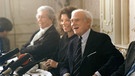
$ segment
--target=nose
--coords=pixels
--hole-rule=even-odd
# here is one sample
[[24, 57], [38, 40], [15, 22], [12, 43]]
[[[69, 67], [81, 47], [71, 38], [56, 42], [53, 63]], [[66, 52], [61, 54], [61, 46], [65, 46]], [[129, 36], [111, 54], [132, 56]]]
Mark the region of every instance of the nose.
[[63, 27], [65, 25], [66, 21], [62, 21], [61, 24]]

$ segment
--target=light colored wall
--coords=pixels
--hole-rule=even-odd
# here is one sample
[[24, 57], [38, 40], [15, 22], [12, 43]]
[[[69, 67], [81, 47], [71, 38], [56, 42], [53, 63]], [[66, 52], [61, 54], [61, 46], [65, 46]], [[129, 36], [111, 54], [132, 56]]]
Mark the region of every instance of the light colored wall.
[[100, 0], [83, 0], [82, 4], [83, 2], [82, 8], [87, 10], [91, 12], [93, 16], [93, 24], [92, 28], [96, 31], [100, 31]]
[[129, 43], [129, 1], [127, 0], [100, 0], [100, 28], [101, 32], [103, 32], [109, 35], [111, 38], [113, 42], [113, 43], [119, 45], [117, 44], [124, 46], [124, 45], [128, 45]]
[[130, 36], [129, 34], [130, 38], [130, 42], [133, 41], [135, 41], [135, 9], [134, 11], [135, 7], [135, 0], [129, 0], [130, 2], [129, 1], [130, 5], [129, 8], [130, 6], [130, 16], [129, 14], [130, 18], [130, 28], [129, 26], [130, 30], [129, 29], [130, 32]]

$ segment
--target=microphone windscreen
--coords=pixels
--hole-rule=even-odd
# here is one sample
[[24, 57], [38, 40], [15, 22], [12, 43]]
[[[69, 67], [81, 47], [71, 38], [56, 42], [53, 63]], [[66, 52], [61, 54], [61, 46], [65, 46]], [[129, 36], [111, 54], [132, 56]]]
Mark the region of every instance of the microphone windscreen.
[[41, 59], [43, 60], [35, 61], [30, 62], [21, 69], [17, 71], [17, 74], [20, 76], [22, 76], [24, 74], [37, 64], [41, 62], [42, 61], [47, 60], [45, 59]]
[[21, 69], [18, 70], [17, 73], [19, 76], [21, 76], [31, 69], [31, 68], [38, 63], [35, 62], [31, 62], [29, 63]]
[[15, 61], [11, 61], [11, 62], [7, 64], [4, 66], [3, 65], [3, 69], [0, 74], [9, 68], [9, 66], [13, 64], [14, 62]]
[[19, 49], [17, 48], [12, 51], [10, 51], [4, 55], [3, 54], [0, 58], [0, 64], [2, 64], [13, 56], [19, 52]]
[[[28, 59], [22, 64], [23, 66], [29, 63], [30, 61], [30, 59]], [[20, 54], [22, 55], [19, 55], [18, 59], [20, 59], [26, 55], [24, 54]]]
[[10, 64], [12, 65], [8, 67], [8, 69], [3, 72], [2, 71], [2, 75], [6, 75], [7, 76], [8, 75], [9, 76], [10, 73], [12, 73], [20, 66], [28, 59], [30, 58], [30, 54], [26, 54], [26, 55], [18, 60], [12, 64]]
[[20, 66], [31, 57], [31, 55], [27, 53], [26, 55], [19, 59], [10, 66], [10, 67], [12, 70], [13, 71]]

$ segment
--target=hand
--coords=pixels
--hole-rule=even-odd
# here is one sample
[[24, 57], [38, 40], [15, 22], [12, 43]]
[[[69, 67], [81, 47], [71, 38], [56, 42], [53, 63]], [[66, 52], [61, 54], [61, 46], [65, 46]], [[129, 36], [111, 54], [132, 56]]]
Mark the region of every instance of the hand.
[[94, 76], [99, 76], [97, 74], [93, 74], [95, 75], [91, 75]]
[[49, 65], [49, 67], [53, 68], [57, 68], [58, 62], [55, 61], [51, 59], [48, 59], [46, 62], [47, 65]]
[[70, 76], [70, 74], [68, 73], [66, 73], [62, 76]]

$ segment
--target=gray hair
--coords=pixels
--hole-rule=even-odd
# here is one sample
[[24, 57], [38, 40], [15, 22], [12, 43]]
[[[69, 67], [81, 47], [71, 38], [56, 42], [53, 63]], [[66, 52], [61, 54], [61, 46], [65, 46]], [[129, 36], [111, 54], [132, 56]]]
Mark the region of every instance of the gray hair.
[[91, 19], [91, 23], [90, 26], [94, 25], [93, 24], [93, 17], [91, 13], [92, 12], [90, 12], [86, 10], [81, 9], [77, 9], [73, 11], [72, 14], [76, 12], [83, 12], [85, 14], [86, 18]]
[[48, 11], [47, 12], [49, 13], [47, 14], [49, 18], [53, 21], [53, 24], [57, 25], [56, 16], [55, 17], [55, 12], [53, 8], [49, 6], [41, 6], [37, 9], [37, 13], [36, 18], [38, 14], [38, 12]]

